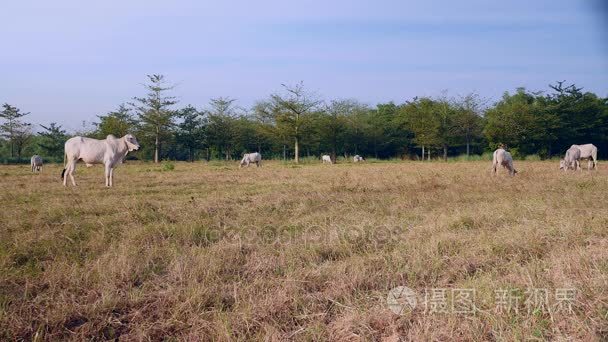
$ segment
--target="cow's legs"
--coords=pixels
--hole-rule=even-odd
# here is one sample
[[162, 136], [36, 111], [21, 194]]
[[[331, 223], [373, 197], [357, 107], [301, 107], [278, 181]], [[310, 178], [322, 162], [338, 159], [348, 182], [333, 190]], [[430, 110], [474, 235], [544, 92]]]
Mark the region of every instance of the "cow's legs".
[[105, 185], [108, 187], [112, 185], [110, 185], [111, 171], [111, 167], [108, 165], [106, 165], [105, 168]]
[[67, 186], [67, 181], [68, 173], [69, 175], [68, 168], [70, 167], [70, 163], [69, 160], [63, 172], [63, 186]]
[[64, 175], [64, 186], [68, 185], [67, 184], [67, 177], [69, 176], [73, 186], [76, 186], [76, 183], [73, 174], [75, 170], [76, 165], [76, 161], [72, 160], [70, 160], [66, 166], [66, 171]]
[[114, 186], [113, 185], [113, 169], [115, 168], [111, 168], [110, 171], [110, 187]]

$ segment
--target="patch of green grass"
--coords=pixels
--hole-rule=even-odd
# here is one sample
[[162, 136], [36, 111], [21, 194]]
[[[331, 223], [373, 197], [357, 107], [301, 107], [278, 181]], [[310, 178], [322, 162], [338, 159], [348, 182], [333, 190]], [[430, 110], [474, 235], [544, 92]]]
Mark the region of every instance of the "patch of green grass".
[[165, 171], [173, 171], [175, 168], [175, 164], [173, 162], [169, 161], [166, 161], [162, 163], [162, 170]]

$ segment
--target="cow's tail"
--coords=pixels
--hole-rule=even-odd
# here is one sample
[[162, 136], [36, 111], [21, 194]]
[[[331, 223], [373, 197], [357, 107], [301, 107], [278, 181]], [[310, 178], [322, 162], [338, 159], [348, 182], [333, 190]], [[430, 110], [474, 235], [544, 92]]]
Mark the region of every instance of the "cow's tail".
[[64, 169], [62, 170], [61, 177], [62, 181], [64, 179], [66, 170], [67, 168], [66, 161], [67, 157], [65, 153], [64, 154]]

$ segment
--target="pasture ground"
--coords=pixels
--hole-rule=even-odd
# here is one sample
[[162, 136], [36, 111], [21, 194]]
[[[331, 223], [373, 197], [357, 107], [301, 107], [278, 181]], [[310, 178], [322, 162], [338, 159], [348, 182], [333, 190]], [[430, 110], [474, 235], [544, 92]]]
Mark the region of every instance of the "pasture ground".
[[[490, 162], [401, 162], [299, 166], [267, 161], [262, 168], [237, 169], [237, 163], [175, 163], [175, 169], [147, 163], [128, 163], [115, 170], [115, 188], [105, 188], [101, 166], [87, 169], [79, 163], [76, 173], [78, 188], [60, 186], [60, 165], [46, 165], [42, 174], [31, 174], [28, 166], [0, 166], [0, 340], [39, 340], [82, 339], [159, 340], [171, 336], [181, 340], [428, 340], [608, 340], [608, 164], [600, 162], [598, 171], [563, 174], [554, 162], [515, 161], [520, 174], [510, 179], [503, 168], [498, 176], [490, 176]], [[405, 285], [417, 293], [415, 308], [386, 304], [390, 289]]]

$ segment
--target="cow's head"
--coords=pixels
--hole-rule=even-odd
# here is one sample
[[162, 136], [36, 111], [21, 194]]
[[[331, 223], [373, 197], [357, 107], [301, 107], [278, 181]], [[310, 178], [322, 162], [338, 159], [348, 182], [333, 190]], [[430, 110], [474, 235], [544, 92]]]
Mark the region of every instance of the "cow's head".
[[138, 142], [134, 136], [130, 134], [128, 134], [124, 136], [124, 139], [127, 145], [128, 149], [128, 151], [138, 150], [140, 147], [139, 143]]
[[564, 159], [561, 159], [560, 162], [560, 170], [565, 169], [566, 167], [566, 163]]

